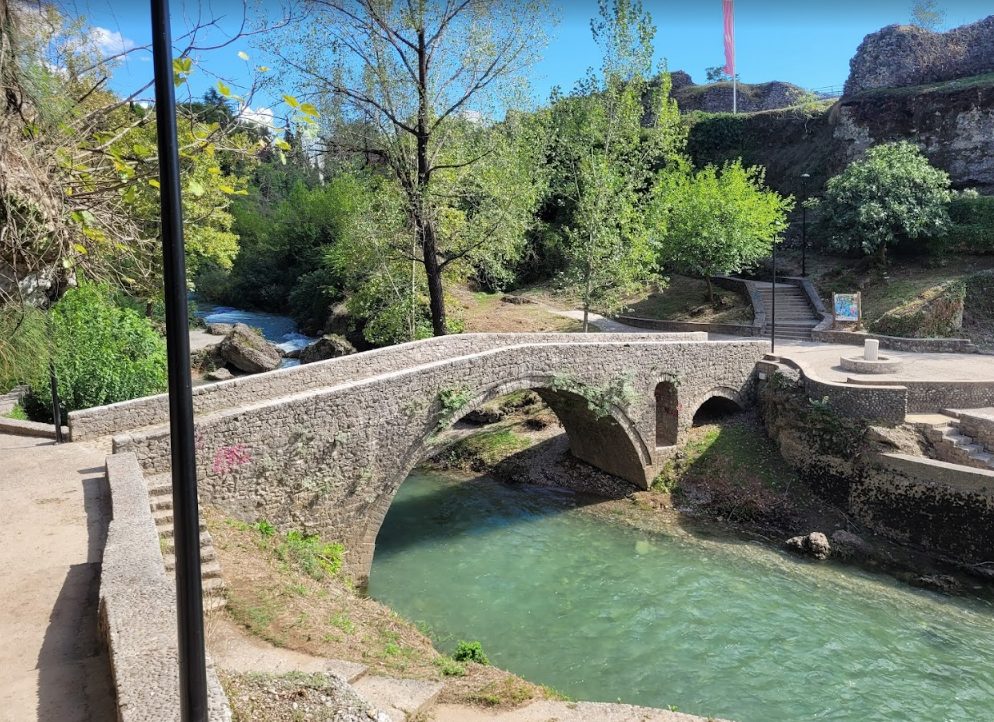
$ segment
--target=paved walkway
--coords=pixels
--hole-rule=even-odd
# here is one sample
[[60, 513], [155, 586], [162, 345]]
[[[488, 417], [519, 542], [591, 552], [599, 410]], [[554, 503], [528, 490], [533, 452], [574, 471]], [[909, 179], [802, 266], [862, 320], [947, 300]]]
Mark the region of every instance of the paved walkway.
[[109, 511], [103, 467], [104, 452], [82, 444], [55, 445], [49, 441], [0, 434], [0, 507], [3, 511], [3, 542], [0, 548], [0, 721], [13, 722], [36, 720], [59, 722], [89, 722], [115, 719], [108, 661], [99, 641], [97, 618], [99, 570]]

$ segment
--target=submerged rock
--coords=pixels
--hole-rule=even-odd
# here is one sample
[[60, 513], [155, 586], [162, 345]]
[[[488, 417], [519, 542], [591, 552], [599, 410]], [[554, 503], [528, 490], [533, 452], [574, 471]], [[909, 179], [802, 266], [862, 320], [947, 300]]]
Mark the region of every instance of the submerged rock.
[[808, 555], [816, 559], [823, 560], [828, 558], [831, 553], [831, 547], [827, 537], [822, 532], [813, 532], [805, 536], [796, 536], [791, 538], [786, 541], [787, 548], [800, 553]]
[[280, 366], [281, 356], [277, 348], [265, 340], [258, 332], [244, 324], [238, 322], [219, 344], [220, 354], [228, 364], [246, 373], [257, 373], [273, 370]]
[[300, 352], [299, 358], [302, 364], [311, 363], [339, 357], [356, 353], [356, 350], [348, 340], [338, 334], [326, 334]]

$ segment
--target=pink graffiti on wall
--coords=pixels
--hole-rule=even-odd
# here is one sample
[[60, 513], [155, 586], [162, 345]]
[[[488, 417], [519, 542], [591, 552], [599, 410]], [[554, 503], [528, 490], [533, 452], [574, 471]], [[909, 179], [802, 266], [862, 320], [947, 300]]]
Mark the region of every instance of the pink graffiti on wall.
[[215, 453], [212, 465], [212, 471], [216, 474], [225, 474], [237, 467], [247, 463], [252, 460], [251, 450], [244, 444], [235, 444], [218, 448]]

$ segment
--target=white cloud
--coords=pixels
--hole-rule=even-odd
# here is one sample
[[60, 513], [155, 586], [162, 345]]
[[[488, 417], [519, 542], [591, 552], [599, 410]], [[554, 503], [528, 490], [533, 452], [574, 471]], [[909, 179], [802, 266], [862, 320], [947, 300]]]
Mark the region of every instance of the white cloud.
[[107, 57], [117, 55], [136, 48], [136, 43], [132, 40], [124, 36], [119, 32], [111, 30], [98, 26], [94, 26], [89, 29], [89, 41], [92, 47], [99, 51], [103, 57]]
[[263, 106], [253, 109], [247, 106], [241, 109], [239, 113], [239, 117], [244, 120], [270, 129], [275, 128], [274, 121], [274, 113], [271, 108]]

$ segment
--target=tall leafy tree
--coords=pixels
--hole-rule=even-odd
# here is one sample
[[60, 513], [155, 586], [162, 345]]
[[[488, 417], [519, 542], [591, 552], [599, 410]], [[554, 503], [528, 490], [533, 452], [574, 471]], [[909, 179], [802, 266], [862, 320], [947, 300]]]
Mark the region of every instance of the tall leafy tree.
[[661, 257], [669, 265], [707, 280], [709, 301], [714, 301], [711, 276], [738, 272], [767, 256], [787, 226], [787, 214], [793, 206], [793, 199], [784, 197], [764, 187], [764, 170], [760, 167], [745, 167], [737, 160], [719, 169], [710, 164], [700, 171], [662, 174], [655, 189], [654, 226], [662, 230]]
[[447, 202], [439, 186], [454, 187], [452, 181], [497, 153], [497, 149], [460, 141], [462, 123], [485, 121], [499, 105], [511, 102], [524, 70], [536, 59], [547, 18], [545, 0], [413, 0], [406, 2], [379, 0], [313, 0], [303, 3], [306, 16], [290, 42], [275, 52], [294, 70], [308, 94], [326, 106], [327, 138], [332, 151], [353, 154], [374, 166], [388, 170], [400, 187], [413, 240], [413, 261], [424, 268], [434, 335], [447, 333], [443, 275], [447, 267], [469, 256], [465, 245], [449, 246], [443, 232]]
[[669, 98], [670, 80], [665, 71], [657, 81], [651, 83], [654, 24], [637, 0], [599, 0], [599, 16], [590, 23], [594, 38], [602, 50], [604, 60], [599, 75], [592, 71], [568, 97], [554, 97], [551, 117], [553, 144], [550, 153], [554, 167], [553, 186], [567, 210], [564, 221], [563, 249], [566, 267], [561, 279], [582, 299], [584, 331], [588, 330], [590, 309], [615, 310], [627, 296], [657, 277], [653, 241], [646, 219], [651, 178], [658, 169], [676, 160], [686, 141], [675, 102]]
[[863, 158], [854, 161], [841, 173], [828, 181], [821, 215], [828, 228], [831, 243], [837, 250], [862, 252], [867, 255], [876, 255], [880, 263], [885, 262], [887, 249], [903, 240], [911, 240], [940, 234], [949, 226], [948, 205], [951, 198], [949, 175], [934, 167], [915, 145], [906, 141], [877, 145], [868, 150]]

